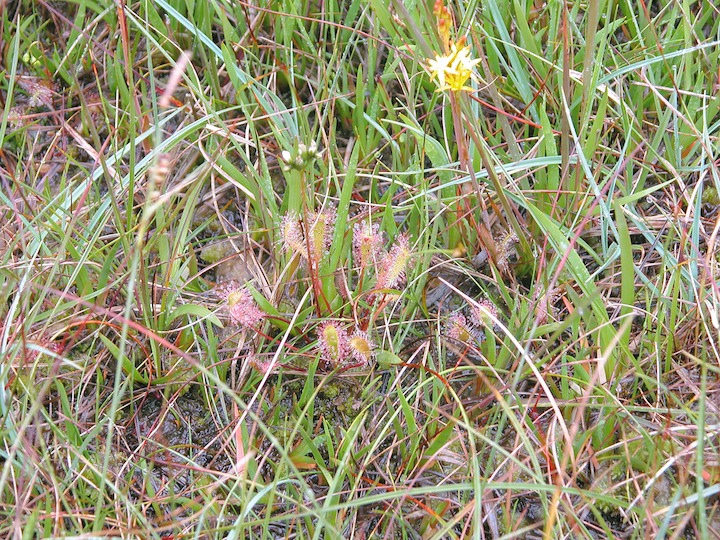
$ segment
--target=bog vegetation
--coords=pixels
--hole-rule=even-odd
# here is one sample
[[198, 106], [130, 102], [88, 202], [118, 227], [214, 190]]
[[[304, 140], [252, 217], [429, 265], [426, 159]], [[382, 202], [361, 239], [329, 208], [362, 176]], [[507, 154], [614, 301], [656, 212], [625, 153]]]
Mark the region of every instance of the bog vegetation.
[[720, 529], [720, 291], [719, 248], [720, 16], [712, 1], [583, 2], [342, 0], [57, 2], [21, 0], [0, 2], [0, 216], [0, 538], [44, 537], [381, 539], [542, 538], [709, 538]]

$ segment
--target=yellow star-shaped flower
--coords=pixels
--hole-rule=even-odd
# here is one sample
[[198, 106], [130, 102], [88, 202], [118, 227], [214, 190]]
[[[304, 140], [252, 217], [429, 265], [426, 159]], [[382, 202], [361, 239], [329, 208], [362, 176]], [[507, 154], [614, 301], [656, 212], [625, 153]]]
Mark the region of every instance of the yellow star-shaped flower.
[[472, 59], [470, 53], [470, 48], [467, 46], [458, 47], [457, 43], [452, 43], [449, 54], [443, 55], [436, 55], [435, 59], [428, 60], [428, 70], [432, 78], [436, 78], [438, 85], [438, 91], [451, 90], [455, 92], [464, 91], [473, 91], [473, 89], [465, 84], [470, 78], [474, 78], [473, 69], [480, 61], [479, 59]]

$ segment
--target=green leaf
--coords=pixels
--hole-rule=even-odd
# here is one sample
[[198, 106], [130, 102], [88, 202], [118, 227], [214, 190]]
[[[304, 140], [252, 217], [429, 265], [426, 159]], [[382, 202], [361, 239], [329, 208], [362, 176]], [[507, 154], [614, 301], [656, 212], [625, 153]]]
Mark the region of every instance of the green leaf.
[[215, 156], [216, 170], [229, 180], [242, 191], [244, 192], [247, 197], [253, 201], [257, 201], [257, 187], [252, 183], [248, 179], [241, 171], [226, 158], [221, 155]]
[[177, 318], [189, 315], [196, 317], [201, 320], [207, 319], [211, 323], [216, 326], [222, 328], [223, 324], [215, 314], [213, 311], [204, 306], [196, 304], [184, 304], [173, 310], [171, 315], [168, 319], [167, 323], [169, 324]]
[[[147, 377], [136, 368], [133, 361], [125, 355], [123, 355], [119, 359], [123, 368], [123, 372], [134, 381], [144, 384], [148, 383]], [[104, 334], [100, 333], [98, 335], [112, 355], [117, 359], [120, 355], [120, 350], [118, 346]]]
[[[635, 301], [635, 267], [633, 257], [633, 248], [626, 219], [624, 213], [623, 208], [615, 201], [614, 207], [618, 233], [618, 240], [620, 247], [621, 277], [621, 317], [626, 316], [632, 312]], [[630, 330], [629, 326], [623, 337], [623, 344], [628, 345], [630, 336]]]
[[[570, 246], [569, 233], [564, 230], [551, 218], [542, 212], [529, 201], [525, 201], [525, 206], [535, 220], [548, 237], [548, 239], [558, 255], [566, 257], [567, 268], [584, 294], [586, 301], [590, 303], [592, 315], [588, 313], [582, 315], [587, 324], [588, 328], [596, 328], [597, 342], [603, 352], [606, 346], [612, 343], [615, 333], [614, 327], [610, 324], [608, 314], [604, 305], [603, 299], [582, 260], [574, 248]], [[614, 371], [620, 356], [616, 348], [609, 352], [609, 357], [606, 366], [605, 375], [609, 379]]]
[[377, 362], [381, 367], [386, 368], [392, 365], [399, 365], [403, 363], [403, 360], [393, 353], [389, 351], [380, 351], [376, 356]]

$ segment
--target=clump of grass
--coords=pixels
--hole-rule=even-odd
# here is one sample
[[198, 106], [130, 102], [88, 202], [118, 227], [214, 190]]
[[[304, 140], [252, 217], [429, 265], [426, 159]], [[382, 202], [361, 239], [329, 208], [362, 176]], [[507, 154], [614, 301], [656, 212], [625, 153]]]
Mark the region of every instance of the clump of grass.
[[0, 11], [1, 95], [0, 215], [0, 537], [85, 536], [251, 538], [707, 537], [718, 528], [718, 273], [717, 236], [718, 20], [712, 7], [701, 2], [631, 10], [627, 4], [448, 3], [274, 1], [263, 7], [223, 0], [213, 3], [59, 4], [21, 0]]

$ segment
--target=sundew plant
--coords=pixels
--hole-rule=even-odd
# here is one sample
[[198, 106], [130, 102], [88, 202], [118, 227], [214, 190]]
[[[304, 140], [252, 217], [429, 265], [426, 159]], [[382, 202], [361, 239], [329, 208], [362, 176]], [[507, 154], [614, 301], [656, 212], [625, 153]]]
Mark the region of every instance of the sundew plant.
[[486, 539], [715, 538], [720, 530], [720, 196], [720, 16], [714, 2], [362, 0], [64, 1], [12, 0], [0, 5], [0, 538], [281, 539]]

